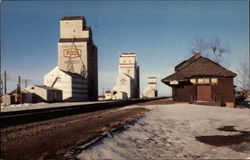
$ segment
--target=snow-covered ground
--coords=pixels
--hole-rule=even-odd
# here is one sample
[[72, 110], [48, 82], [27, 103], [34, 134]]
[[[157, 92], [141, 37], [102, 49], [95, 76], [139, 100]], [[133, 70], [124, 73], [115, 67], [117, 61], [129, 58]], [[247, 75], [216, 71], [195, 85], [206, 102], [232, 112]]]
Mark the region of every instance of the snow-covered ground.
[[196, 140], [195, 136], [220, 135], [232, 135], [241, 134], [238, 132], [219, 131], [217, 128], [225, 126], [234, 126], [235, 130], [246, 131], [250, 131], [250, 110], [248, 109], [222, 108], [224, 107], [205, 106], [185, 104], [175, 104], [171, 105], [165, 105], [149, 106], [150, 108], [154, 108], [134, 124], [127, 127], [123, 130], [112, 133], [107, 137], [86, 149], [81, 152], [77, 157], [81, 159], [152, 159], [156, 159], [161, 158], [165, 159], [174, 158], [202, 158], [221, 159], [219, 158], [228, 159], [240, 159], [250, 157], [250, 144], [239, 144], [246, 147], [240, 151], [234, 148], [241, 147], [238, 145], [233, 145], [217, 147], [215, 146], [206, 144]]
[[[66, 106], [83, 105], [95, 103], [107, 103], [107, 101], [97, 101], [99, 102], [95, 101], [96, 102], [92, 101], [94, 102], [68, 102], [52, 103], [43, 103], [45, 102], [37, 103], [31, 103], [21, 104], [5, 105], [1, 105], [1, 112], [17, 111], [24, 110], [39, 109], [46, 108], [61, 107]], [[110, 102], [112, 102], [111, 100]]]

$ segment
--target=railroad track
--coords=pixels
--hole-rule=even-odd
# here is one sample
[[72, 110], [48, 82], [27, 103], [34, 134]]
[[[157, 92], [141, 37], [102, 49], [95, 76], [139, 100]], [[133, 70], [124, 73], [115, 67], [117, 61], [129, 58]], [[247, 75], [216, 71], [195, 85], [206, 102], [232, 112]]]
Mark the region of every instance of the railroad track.
[[22, 124], [39, 121], [51, 119], [61, 117], [89, 112], [90, 112], [107, 109], [118, 107], [122, 107], [128, 105], [155, 100], [157, 99], [134, 99], [132, 100], [121, 101], [117, 101], [98, 103], [85, 104], [81, 105], [67, 106], [51, 108], [26, 110], [19, 111], [5, 112], [0, 112], [0, 128], [3, 128]]

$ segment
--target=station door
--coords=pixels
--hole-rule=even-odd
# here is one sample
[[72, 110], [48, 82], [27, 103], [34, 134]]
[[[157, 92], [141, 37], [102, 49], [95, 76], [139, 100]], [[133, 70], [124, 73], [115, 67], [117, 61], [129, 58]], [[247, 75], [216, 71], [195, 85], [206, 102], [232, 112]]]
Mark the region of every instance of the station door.
[[197, 101], [209, 101], [213, 100], [211, 98], [211, 86], [209, 85], [200, 85], [202, 86], [197, 86]]

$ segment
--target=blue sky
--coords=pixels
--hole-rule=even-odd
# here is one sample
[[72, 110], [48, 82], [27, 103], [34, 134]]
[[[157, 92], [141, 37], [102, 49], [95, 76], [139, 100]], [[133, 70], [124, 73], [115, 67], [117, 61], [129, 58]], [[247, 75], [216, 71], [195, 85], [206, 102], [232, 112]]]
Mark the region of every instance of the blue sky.
[[16, 85], [18, 75], [31, 80], [30, 84], [43, 84], [43, 76], [57, 65], [57, 43], [59, 39], [59, 21], [62, 16], [84, 16], [88, 26], [92, 27], [94, 43], [98, 46], [99, 85], [99, 94], [102, 94], [102, 89], [112, 89], [116, 82], [119, 54], [126, 52], [133, 52], [137, 53], [141, 79], [140, 84], [142, 93], [147, 84], [147, 77], [152, 76], [156, 76], [158, 80], [159, 95], [171, 95], [171, 89], [160, 82], [161, 79], [174, 72], [174, 66], [191, 56], [189, 52], [193, 38], [200, 37], [206, 40], [217, 35], [232, 51], [225, 58], [229, 64], [229, 69], [236, 72], [240, 62], [249, 52], [249, 2], [246, 0], [224, 1], [179, 1], [70, 1], [33, 1], [5, 1], [1, 3], [1, 54], [2, 62], [1, 71], [6, 70], [11, 79], [8, 82], [8, 91], [12, 90]]

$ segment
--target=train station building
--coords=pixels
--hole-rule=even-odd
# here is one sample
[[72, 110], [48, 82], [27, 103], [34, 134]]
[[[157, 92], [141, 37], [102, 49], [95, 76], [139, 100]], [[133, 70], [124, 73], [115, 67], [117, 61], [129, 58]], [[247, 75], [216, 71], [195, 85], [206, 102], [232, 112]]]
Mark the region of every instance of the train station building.
[[237, 75], [231, 71], [226, 69], [220, 65], [207, 58], [201, 56], [200, 53], [196, 53], [195, 55], [188, 59], [175, 66], [175, 73], [168, 76], [162, 79], [161, 81], [172, 88], [172, 92], [173, 100], [177, 102], [202, 103], [208, 103], [218, 105], [224, 105], [230, 107], [235, 106], [235, 100], [233, 78]]

